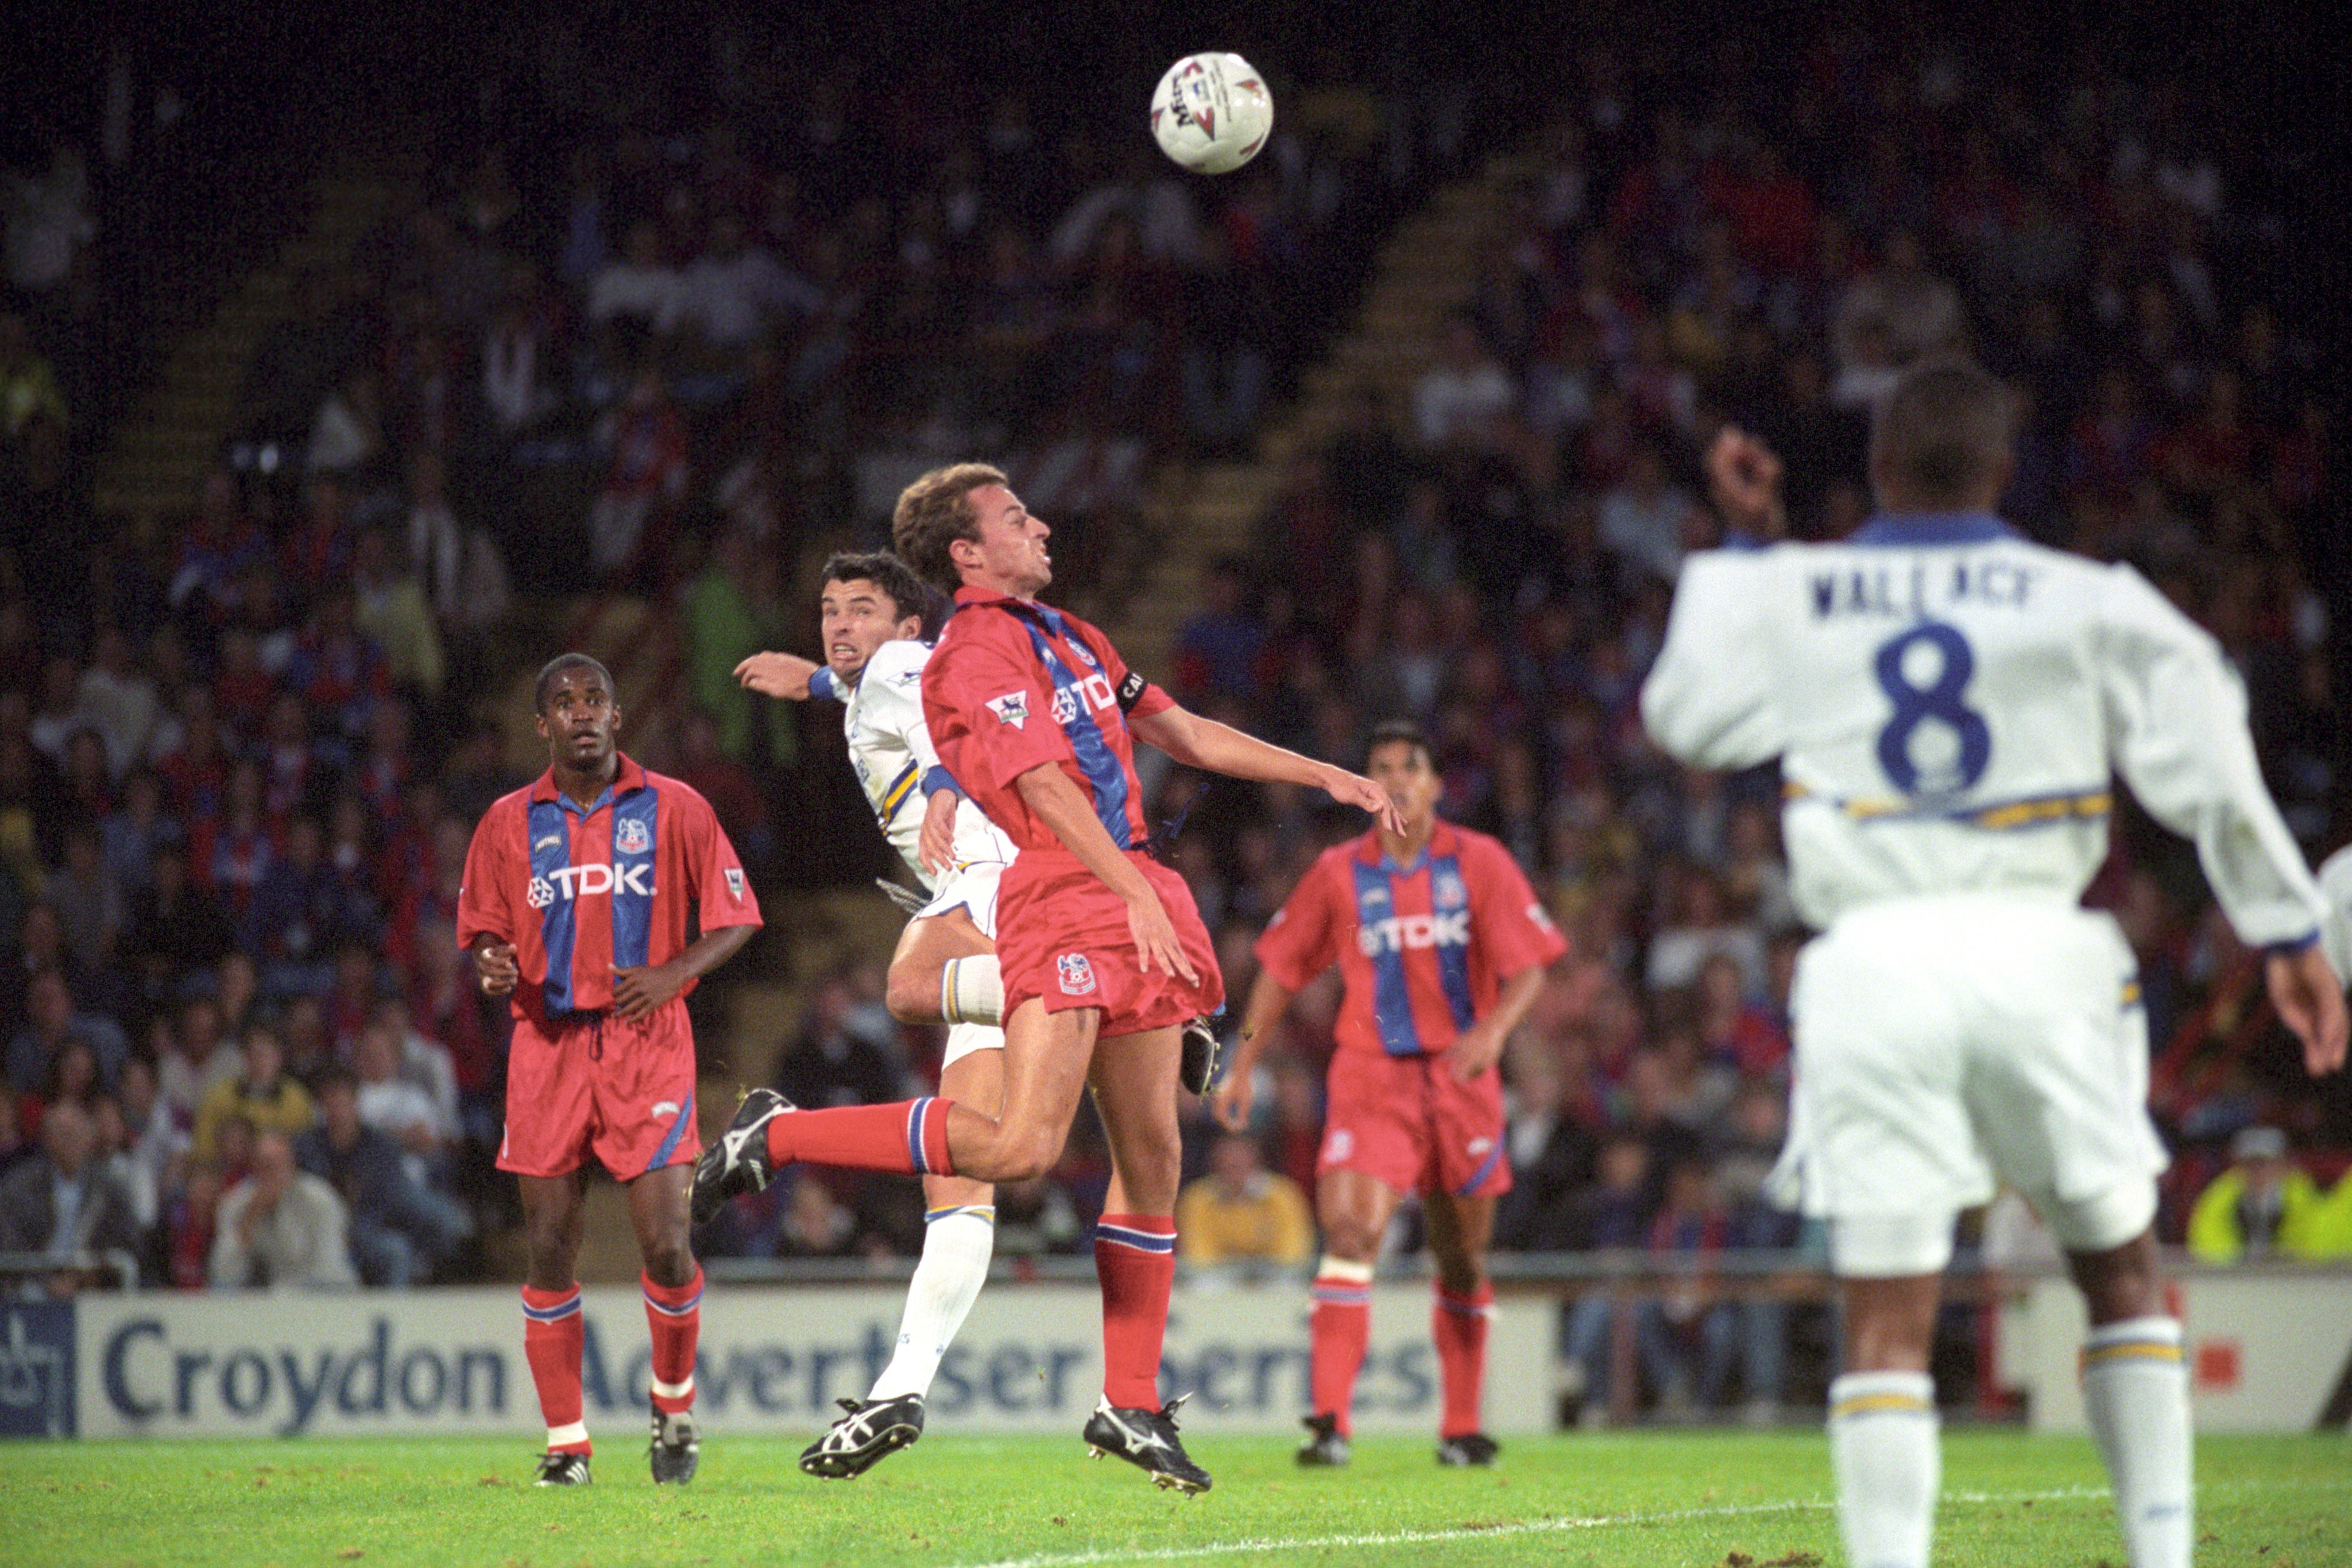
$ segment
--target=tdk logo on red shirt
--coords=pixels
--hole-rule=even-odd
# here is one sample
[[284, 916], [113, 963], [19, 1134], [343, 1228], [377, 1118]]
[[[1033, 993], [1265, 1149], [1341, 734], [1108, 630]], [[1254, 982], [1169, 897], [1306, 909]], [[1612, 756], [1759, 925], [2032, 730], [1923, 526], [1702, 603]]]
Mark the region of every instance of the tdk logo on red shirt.
[[1081, 694], [1088, 709], [1095, 712], [1108, 711], [1117, 706], [1116, 695], [1106, 676], [1097, 673], [1056, 687], [1052, 699], [1052, 716], [1056, 723], [1066, 727], [1075, 721], [1079, 713], [1078, 703]]
[[1366, 956], [1377, 956], [1380, 953], [1426, 949], [1443, 946], [1467, 946], [1470, 942], [1469, 915], [1467, 909], [1447, 914], [1394, 916], [1360, 925], [1358, 933], [1359, 946]]
[[609, 864], [595, 862], [557, 868], [544, 876], [532, 877], [526, 895], [530, 907], [543, 910], [560, 896], [568, 901], [580, 897], [611, 894], [615, 891], [648, 897], [655, 893], [652, 864], [643, 862], [616, 868]]

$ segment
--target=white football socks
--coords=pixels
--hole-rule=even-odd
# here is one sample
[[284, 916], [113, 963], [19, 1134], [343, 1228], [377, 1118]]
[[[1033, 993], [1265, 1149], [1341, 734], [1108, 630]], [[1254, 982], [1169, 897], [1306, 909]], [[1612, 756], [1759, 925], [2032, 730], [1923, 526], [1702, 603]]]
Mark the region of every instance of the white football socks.
[[1831, 1384], [1829, 1428], [1842, 1532], [1850, 1568], [1927, 1568], [1941, 1468], [1932, 1378], [1916, 1372], [1864, 1372], [1842, 1375]]
[[2085, 1338], [2082, 1357], [2085, 1413], [2113, 1483], [2118, 1518], [2133, 1568], [2186, 1568], [2190, 1562], [2193, 1530], [2192, 1462], [2189, 1407], [2180, 1322], [2168, 1317], [2147, 1317], [2096, 1327]]
[[908, 1395], [926, 1395], [946, 1352], [971, 1311], [989, 1270], [994, 1239], [993, 1207], [976, 1206], [934, 1211], [928, 1218], [922, 1254], [911, 1278], [895, 1355], [872, 1387], [868, 1399], [877, 1402]]
[[942, 966], [940, 1003], [941, 1016], [946, 1022], [998, 1025], [1003, 1022], [1003, 998], [999, 959], [992, 953], [950, 959]]

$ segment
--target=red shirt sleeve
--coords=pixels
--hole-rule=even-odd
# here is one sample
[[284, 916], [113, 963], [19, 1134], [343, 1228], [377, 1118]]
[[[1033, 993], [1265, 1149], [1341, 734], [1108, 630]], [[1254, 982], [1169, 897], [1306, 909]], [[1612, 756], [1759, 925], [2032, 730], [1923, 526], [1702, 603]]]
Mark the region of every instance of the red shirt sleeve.
[[1339, 858], [1346, 852], [1344, 849], [1326, 852], [1311, 866], [1257, 940], [1254, 951], [1264, 969], [1286, 989], [1296, 992], [1304, 988], [1338, 959], [1342, 922], [1335, 900]]
[[[926, 719], [942, 760], [969, 794], [995, 796], [1010, 790], [1015, 779], [1043, 764], [1076, 763], [1062, 727], [1053, 718], [1053, 693], [1042, 663], [1031, 656], [1015, 657], [998, 638], [992, 624], [986, 632], [941, 648], [926, 664], [922, 686]], [[989, 614], [1010, 623], [1002, 612], [964, 612]]]
[[676, 786], [678, 820], [683, 830], [683, 863], [691, 894], [698, 902], [698, 925], [703, 933], [740, 925], [761, 926], [763, 923], [757, 901], [736, 852], [707, 800], [689, 787]]
[[1565, 955], [1568, 946], [1508, 851], [1496, 840], [1464, 833], [1465, 857], [1472, 862], [1471, 893], [1474, 932], [1494, 975], [1505, 980], [1530, 967], [1547, 966]]
[[511, 813], [503, 801], [494, 804], [477, 827], [470, 842], [464, 869], [456, 919], [456, 942], [461, 949], [470, 947], [476, 936], [488, 934], [502, 943], [512, 944], [516, 939], [508, 900], [509, 868], [512, 862]]

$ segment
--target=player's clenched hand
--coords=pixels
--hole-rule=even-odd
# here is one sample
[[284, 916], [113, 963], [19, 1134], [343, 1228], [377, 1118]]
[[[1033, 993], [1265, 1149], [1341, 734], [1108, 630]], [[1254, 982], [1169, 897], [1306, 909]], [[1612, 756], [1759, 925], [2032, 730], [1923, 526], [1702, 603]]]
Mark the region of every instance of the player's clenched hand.
[[1450, 1071], [1458, 1082], [1469, 1082], [1494, 1066], [1500, 1059], [1505, 1044], [1504, 1036], [1486, 1019], [1481, 1019], [1456, 1037], [1444, 1054]]
[[1726, 423], [1712, 444], [1705, 460], [1714, 502], [1728, 525], [1765, 538], [1777, 538], [1785, 532], [1785, 514], [1780, 495], [1782, 465], [1777, 455], [1759, 440], [1736, 426]]
[[1392, 832], [1402, 834], [1405, 830], [1402, 816], [1382, 786], [1368, 778], [1335, 768], [1324, 786], [1334, 801], [1365, 810]]
[[2315, 1077], [2343, 1068], [2352, 1020], [2348, 1019], [2342, 980], [2336, 975], [2320, 945], [2315, 943], [2295, 952], [2273, 952], [2265, 962], [2269, 995], [2282, 1019], [2304, 1045], [2306, 1069]]
[[519, 981], [519, 968], [514, 946], [510, 944], [491, 942], [473, 947], [472, 956], [481, 988], [487, 996], [502, 997], [511, 993]]
[[1146, 885], [1139, 896], [1127, 901], [1128, 924], [1139, 955], [1139, 968], [1147, 975], [1156, 967], [1197, 985], [1199, 975], [1182, 949], [1174, 927], [1155, 892]]
[[919, 841], [919, 861], [923, 869], [936, 876], [943, 875], [952, 867], [956, 817], [960, 798], [953, 790], [939, 789], [929, 796]]
[[615, 1013], [625, 1019], [644, 1017], [679, 995], [686, 977], [667, 964], [614, 968], [612, 975]]
[[735, 679], [746, 688], [773, 697], [790, 700], [806, 700], [810, 695], [809, 683], [819, 665], [804, 658], [781, 652], [762, 652], [745, 658], [734, 669]]

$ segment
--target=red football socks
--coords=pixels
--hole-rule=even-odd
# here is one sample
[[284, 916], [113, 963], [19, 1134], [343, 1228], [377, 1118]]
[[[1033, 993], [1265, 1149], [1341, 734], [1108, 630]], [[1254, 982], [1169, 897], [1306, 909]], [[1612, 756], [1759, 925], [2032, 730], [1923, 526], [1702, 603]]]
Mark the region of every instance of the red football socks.
[[692, 1277], [685, 1285], [673, 1287], [657, 1284], [648, 1273], [640, 1273], [651, 1342], [651, 1401], [654, 1410], [670, 1414], [689, 1409], [695, 1401], [694, 1376], [698, 1324], [698, 1304], [705, 1280], [698, 1262]]
[[1487, 1333], [1495, 1294], [1491, 1282], [1483, 1283], [1469, 1295], [1455, 1295], [1438, 1286], [1432, 1315], [1432, 1333], [1439, 1360], [1443, 1398], [1441, 1437], [1463, 1436], [1481, 1431], [1481, 1409]]
[[908, 1102], [792, 1112], [775, 1116], [768, 1124], [767, 1138], [770, 1159], [778, 1167], [802, 1162], [853, 1169], [916, 1176], [956, 1174], [948, 1152], [947, 1125], [952, 1103], [943, 1098], [928, 1097]]
[[1105, 1215], [1096, 1228], [1094, 1248], [1103, 1306], [1104, 1394], [1110, 1406], [1122, 1408], [1159, 1409], [1158, 1377], [1174, 1272], [1175, 1228], [1172, 1216]]
[[525, 1286], [520, 1292], [526, 1319], [525, 1348], [546, 1427], [549, 1451], [590, 1453], [593, 1449], [583, 1419], [582, 1357], [584, 1335], [579, 1288], [576, 1283], [561, 1291], [542, 1291]]
[[1342, 1271], [1334, 1271], [1328, 1258], [1310, 1287], [1310, 1398], [1314, 1414], [1336, 1416], [1337, 1429], [1342, 1436], [1351, 1433], [1352, 1388], [1365, 1357], [1369, 1337], [1369, 1265], [1345, 1266]]

